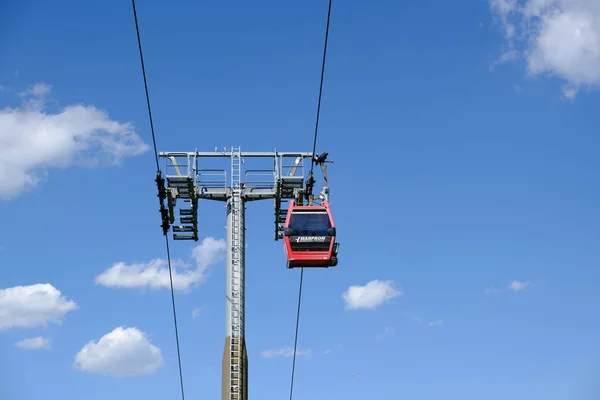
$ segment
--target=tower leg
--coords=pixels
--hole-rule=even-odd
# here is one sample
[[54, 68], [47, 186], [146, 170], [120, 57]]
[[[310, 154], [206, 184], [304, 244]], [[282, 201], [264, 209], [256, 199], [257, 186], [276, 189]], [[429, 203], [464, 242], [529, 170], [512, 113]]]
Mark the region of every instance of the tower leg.
[[[229, 396], [231, 383], [231, 377], [235, 378], [235, 373], [231, 372], [231, 338], [229, 335], [225, 340], [224, 351], [222, 361], [222, 400], [230, 400]], [[233, 399], [248, 400], [248, 360], [245, 342], [242, 338], [241, 352], [242, 354], [242, 364], [241, 373], [237, 375], [240, 380], [241, 392], [238, 396], [232, 397]]]
[[227, 226], [226, 295], [226, 337], [222, 362], [222, 400], [248, 400], [248, 362], [244, 332], [245, 312], [245, 298], [244, 294], [245, 284], [245, 259], [244, 255], [245, 241], [245, 223], [244, 213], [245, 204], [239, 186], [233, 185], [231, 197], [227, 200]]

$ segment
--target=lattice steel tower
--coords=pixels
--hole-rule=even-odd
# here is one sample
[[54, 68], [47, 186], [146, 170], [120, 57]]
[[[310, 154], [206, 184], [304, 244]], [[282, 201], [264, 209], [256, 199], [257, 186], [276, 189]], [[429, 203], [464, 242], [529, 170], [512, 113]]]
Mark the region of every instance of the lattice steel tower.
[[[163, 210], [163, 228], [165, 232], [172, 224], [174, 240], [198, 240], [198, 199], [226, 201], [226, 241], [227, 245], [226, 268], [226, 336], [222, 364], [222, 400], [248, 400], [248, 361], [244, 331], [245, 311], [245, 202], [274, 198], [275, 216], [275, 240], [280, 239], [287, 210], [287, 202], [302, 195], [304, 184], [304, 158], [312, 160], [313, 154], [309, 152], [241, 152], [240, 148], [232, 147], [231, 151], [197, 152], [161, 152], [159, 157], [167, 159], [166, 172], [168, 210]], [[227, 170], [205, 169], [198, 169], [199, 159], [229, 157], [231, 161], [230, 179], [227, 179]], [[242, 165], [245, 158], [271, 159], [273, 163], [268, 169], [242, 171]], [[190, 206], [178, 207], [178, 200]], [[179, 207], [179, 216], [174, 215]]]

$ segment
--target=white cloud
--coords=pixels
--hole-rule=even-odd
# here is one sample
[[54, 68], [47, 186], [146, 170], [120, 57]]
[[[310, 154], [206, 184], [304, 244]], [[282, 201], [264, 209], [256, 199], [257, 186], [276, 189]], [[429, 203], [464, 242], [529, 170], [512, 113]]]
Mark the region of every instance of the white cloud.
[[380, 340], [385, 338], [394, 334], [394, 329], [391, 327], [386, 327], [382, 332], [376, 335], [376, 338]]
[[323, 349], [323, 354], [330, 354], [332, 350], [330, 349], [325, 349], [324, 351]]
[[528, 282], [516, 281], [512, 281], [508, 286], [508, 288], [514, 291], [520, 291], [526, 289], [531, 284]]
[[[514, 280], [508, 284], [505, 288], [514, 291], [520, 291], [524, 290], [529, 287], [533, 287], [532, 282], [527, 282]], [[501, 293], [504, 289], [499, 289], [494, 286], [492, 286], [485, 289], [484, 294], [488, 295]]]
[[[109, 287], [128, 288], [134, 288], [147, 287], [153, 289], [170, 288], [170, 279], [167, 261], [162, 259], [155, 259], [145, 263], [136, 263], [128, 264], [124, 262], [118, 262], [102, 273], [96, 276], [95, 281], [98, 284]], [[176, 266], [181, 264], [172, 261], [173, 286], [175, 290], [187, 290], [193, 283], [197, 282], [202, 278], [201, 273], [197, 270], [187, 270], [180, 272]]]
[[581, 87], [600, 87], [600, 2], [596, 0], [489, 0], [491, 9], [501, 20], [508, 45], [508, 49], [501, 58], [500, 62], [521, 57], [526, 60], [528, 72], [531, 76], [545, 74], [557, 76], [563, 79], [566, 83], [563, 87], [563, 95], [568, 98], [573, 98]]
[[45, 338], [41, 337], [35, 337], [33, 338], [28, 338], [20, 341], [15, 344], [16, 347], [28, 350], [35, 349], [50, 349], [51, 347], [50, 343], [50, 339]]
[[[136, 263], [128, 264], [124, 262], [118, 262], [108, 269], [95, 277], [95, 282], [103, 286], [121, 288], [142, 288], [159, 289], [170, 288], [170, 280], [167, 260], [155, 259], [145, 263]], [[204, 281], [206, 277], [206, 271], [209, 266], [223, 259], [225, 254], [225, 243], [223, 239], [217, 240], [211, 237], [206, 237], [201, 244], [192, 249], [192, 256], [195, 260], [196, 268], [180, 271], [177, 267], [187, 268], [186, 264], [180, 260], [172, 260], [173, 284], [174, 289], [184, 291], [189, 289], [191, 285]]]
[[198, 267], [203, 273], [208, 266], [217, 262], [223, 259], [226, 245], [225, 241], [222, 239], [217, 240], [217, 239], [210, 237], [206, 237], [201, 244], [195, 247], [192, 251], [192, 256], [195, 260]]
[[51, 285], [46, 283], [27, 286], [20, 286], [4, 289], [0, 289], [0, 331], [15, 328], [31, 328], [41, 326], [45, 326], [49, 323], [54, 323], [60, 325], [65, 315], [69, 312], [78, 308], [74, 301], [68, 300], [63, 296], [60, 291]]
[[[21, 92], [19, 94], [20, 97], [25, 99], [28, 101], [44, 100], [44, 97], [51, 93], [51, 86], [45, 83], [37, 83], [37, 84], [30, 86], [28, 89]], [[37, 103], [41, 106], [45, 103], [41, 103]]]
[[[261, 356], [265, 358], [284, 357], [293, 357], [293, 348], [289, 347], [284, 347], [286, 348], [282, 348], [275, 350], [266, 350], [261, 352]], [[312, 351], [308, 350], [302, 350], [296, 349], [296, 356], [310, 356]]]
[[442, 324], [442, 320], [434, 320], [436, 321], [431, 321], [427, 324], [430, 326], [437, 326]]
[[163, 360], [160, 348], [150, 343], [145, 333], [136, 328], [118, 327], [111, 332], [105, 335], [97, 342], [91, 341], [84, 346], [75, 356], [74, 368], [91, 373], [114, 376], [123, 376], [146, 375], [156, 373], [163, 365]]
[[203, 306], [202, 306], [195, 308], [192, 312], [192, 318], [195, 319], [205, 307]]
[[113, 121], [106, 112], [95, 107], [81, 104], [70, 105], [56, 113], [46, 112], [47, 98], [51, 91], [51, 86], [43, 83], [39, 83], [20, 93], [22, 104], [16, 108], [7, 107], [0, 110], [0, 148], [2, 152], [0, 159], [0, 199], [10, 199], [36, 186], [47, 168], [64, 168], [74, 164], [96, 164], [100, 162], [101, 157], [113, 164], [117, 164], [125, 157], [140, 155], [150, 149], [135, 132], [131, 124]]
[[346, 303], [346, 308], [351, 309], [372, 309], [377, 307], [397, 296], [402, 296], [404, 292], [394, 289], [393, 285], [393, 281], [384, 281], [374, 280], [363, 286], [350, 286], [347, 291], [342, 294], [342, 298]]
[[500, 290], [492, 286], [493, 287], [489, 287], [484, 290], [484, 294], [488, 295], [495, 294], [500, 292]]

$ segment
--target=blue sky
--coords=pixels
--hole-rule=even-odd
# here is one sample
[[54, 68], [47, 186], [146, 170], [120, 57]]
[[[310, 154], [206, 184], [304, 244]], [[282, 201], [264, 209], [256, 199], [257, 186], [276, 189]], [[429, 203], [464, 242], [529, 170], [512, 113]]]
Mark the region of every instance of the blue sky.
[[[387, 0], [372, 2], [334, 1], [318, 146], [336, 162], [330, 168], [331, 202], [341, 243], [340, 264], [334, 269], [306, 271], [294, 399], [575, 399], [596, 399], [599, 392], [600, 323], [597, 317], [600, 225], [597, 152], [600, 69], [600, 7], [591, 0], [510, 0], [404, 3]], [[131, 6], [129, 2], [9, 1], [0, 5], [0, 220], [5, 228], [0, 233], [0, 399], [166, 399], [180, 396], [169, 290], [165, 286], [164, 249], [154, 183], [154, 165]], [[327, 1], [309, 0], [300, 5], [268, 0], [257, 2], [139, 1], [137, 5], [159, 151], [183, 151], [237, 145], [246, 151], [311, 151]], [[280, 399], [288, 394], [299, 271], [286, 270], [282, 243], [273, 241], [271, 201], [247, 206], [247, 331], [251, 399]], [[223, 203], [200, 202], [200, 243], [174, 242], [171, 253], [177, 260], [177, 301], [186, 399], [218, 398], [225, 324], [223, 247], [225, 212]]]

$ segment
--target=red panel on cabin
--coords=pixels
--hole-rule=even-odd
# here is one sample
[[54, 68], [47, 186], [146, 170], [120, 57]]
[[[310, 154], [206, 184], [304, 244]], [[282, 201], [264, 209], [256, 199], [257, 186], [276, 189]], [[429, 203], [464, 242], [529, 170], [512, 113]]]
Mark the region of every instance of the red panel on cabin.
[[308, 267], [318, 267], [325, 268], [337, 265], [337, 249], [339, 245], [335, 242], [336, 236], [336, 229], [327, 200], [320, 205], [306, 206], [296, 206], [294, 201], [291, 201], [289, 207], [284, 227], [284, 242], [287, 258], [287, 268]]

